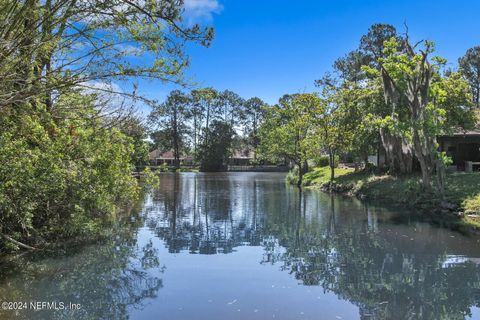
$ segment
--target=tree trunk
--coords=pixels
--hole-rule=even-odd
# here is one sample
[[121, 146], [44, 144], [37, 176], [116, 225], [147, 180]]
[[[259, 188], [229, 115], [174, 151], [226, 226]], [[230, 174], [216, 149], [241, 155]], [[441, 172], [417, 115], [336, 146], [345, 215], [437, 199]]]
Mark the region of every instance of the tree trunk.
[[205, 138], [205, 145], [208, 145], [208, 138], [209, 130], [210, 114], [210, 105], [207, 105], [206, 122]]
[[413, 153], [412, 146], [403, 138], [399, 136], [391, 134], [387, 129], [381, 128], [380, 133], [381, 141], [385, 151], [386, 155], [386, 159], [389, 170], [392, 174], [407, 174], [412, 172], [413, 166]]
[[300, 161], [298, 166], [299, 168], [299, 175], [297, 183], [297, 187], [301, 188], [303, 183], [303, 177], [306, 172], [308, 172], [308, 164], [307, 160], [302, 161], [304, 162]]
[[309, 171], [309, 167], [308, 162], [307, 160], [304, 160], [304, 173], [307, 173]]
[[417, 157], [420, 164], [422, 176], [422, 181], [423, 189], [426, 191], [430, 191], [431, 189], [430, 174], [429, 176], [428, 170], [428, 166], [426, 162], [424, 157], [420, 156], [422, 157]]
[[476, 108], [480, 108], [480, 85], [477, 85], [476, 87], [476, 91], [474, 95], [475, 103]]
[[174, 146], [173, 144], [174, 161], [174, 168], [177, 169], [180, 167], [180, 160], [179, 162], [180, 154], [180, 139], [178, 127], [178, 109], [175, 107], [173, 111], [173, 133], [174, 139], [173, 138]]
[[[35, 42], [35, 37], [38, 36], [37, 29], [35, 24], [38, 19], [38, 0], [27, 0], [24, 5], [25, 9], [22, 18], [22, 23], [23, 33], [19, 48], [19, 54], [23, 59], [16, 66], [18, 76], [14, 84], [14, 90], [23, 93], [24, 97], [29, 97], [31, 92], [35, 88], [32, 88], [32, 83], [35, 79], [34, 72], [35, 68], [31, 68], [34, 64], [33, 57], [33, 45]], [[29, 98], [29, 102], [31, 102], [33, 109], [37, 109], [36, 100]]]
[[179, 169], [180, 167], [180, 160], [178, 144], [177, 144], [174, 149], [174, 167], [175, 169]]
[[330, 178], [330, 180], [332, 183], [335, 177], [335, 156], [333, 151], [331, 149], [329, 152], [329, 164], [331, 173]]
[[446, 176], [446, 170], [444, 165], [440, 159], [437, 159], [436, 171], [437, 181], [437, 191], [442, 201], [445, 199]]
[[[435, 170], [439, 171], [443, 169], [438, 165], [440, 160], [436, 158], [436, 138], [426, 136], [422, 130], [418, 130], [417, 128], [412, 128], [413, 133], [412, 136], [413, 136], [415, 155], [419, 162], [421, 167], [422, 177], [422, 181], [423, 187], [425, 191], [432, 191], [431, 180], [432, 182], [432, 176]], [[443, 192], [444, 186], [444, 179], [436, 180], [440, 183], [437, 187], [440, 197]]]
[[197, 131], [198, 129], [197, 118], [198, 117], [194, 116], [194, 142], [193, 140], [194, 144], [194, 155], [196, 159], [197, 145]]

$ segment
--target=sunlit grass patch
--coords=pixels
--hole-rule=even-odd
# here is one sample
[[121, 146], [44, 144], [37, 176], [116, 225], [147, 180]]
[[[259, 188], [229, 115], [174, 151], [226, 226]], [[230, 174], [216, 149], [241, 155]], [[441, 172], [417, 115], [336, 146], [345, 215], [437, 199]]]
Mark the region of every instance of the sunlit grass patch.
[[480, 214], [480, 194], [479, 192], [476, 196], [467, 198], [463, 201], [462, 206], [464, 207], [466, 215], [467, 214]]
[[[393, 203], [407, 203], [410, 205], [414, 205], [420, 202], [430, 201], [435, 202], [435, 199], [427, 197], [422, 191], [422, 186], [421, 177], [416, 174], [405, 176], [379, 175], [369, 172], [362, 171], [354, 172], [353, 169], [337, 169], [334, 181], [335, 186], [340, 190], [346, 190], [353, 194], [366, 198], [374, 200], [380, 200]], [[466, 173], [460, 172], [447, 175], [447, 185], [445, 195], [445, 199], [450, 202], [459, 206], [460, 209], [470, 216], [469, 218], [480, 223], [480, 172], [474, 173]], [[330, 172], [328, 167], [316, 168], [305, 176], [306, 185], [311, 185], [321, 187], [330, 182]]]
[[[331, 171], [329, 166], [325, 166], [323, 167], [319, 167], [315, 168], [311, 171], [305, 174], [303, 178], [303, 184], [306, 186], [310, 186], [315, 185], [320, 186], [326, 183], [330, 182]], [[349, 168], [335, 168], [335, 179], [350, 174], [354, 173], [354, 170]]]

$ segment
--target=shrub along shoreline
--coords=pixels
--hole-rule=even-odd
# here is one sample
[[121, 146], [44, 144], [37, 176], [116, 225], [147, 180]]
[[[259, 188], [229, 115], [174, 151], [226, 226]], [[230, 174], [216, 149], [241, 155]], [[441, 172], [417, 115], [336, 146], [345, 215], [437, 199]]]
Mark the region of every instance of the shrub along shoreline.
[[340, 168], [335, 170], [336, 178], [330, 182], [330, 167], [319, 167], [305, 174], [303, 182], [303, 187], [319, 190], [344, 194], [368, 201], [374, 201], [378, 204], [403, 206], [414, 210], [422, 220], [427, 220], [443, 226], [467, 232], [480, 232], [480, 173], [455, 173], [447, 175], [447, 183], [445, 200], [440, 200], [432, 194], [425, 194], [422, 190], [421, 177], [417, 175], [397, 176], [378, 174], [368, 171], [357, 171]]

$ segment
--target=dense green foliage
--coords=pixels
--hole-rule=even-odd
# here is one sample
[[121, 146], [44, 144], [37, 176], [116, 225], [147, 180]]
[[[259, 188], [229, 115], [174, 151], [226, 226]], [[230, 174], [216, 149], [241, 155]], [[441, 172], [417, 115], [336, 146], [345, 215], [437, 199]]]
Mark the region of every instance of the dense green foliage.
[[148, 156], [149, 146], [146, 140], [148, 136], [147, 134], [147, 130], [141, 119], [137, 117], [133, 116], [134, 117], [128, 117], [121, 122], [118, 127], [123, 134], [130, 138], [130, 142], [133, 146], [133, 150], [131, 154], [131, 163], [136, 166], [143, 166], [148, 164]]
[[[174, 167], [179, 168], [179, 157], [191, 154], [196, 163], [207, 160], [199, 158], [205, 156], [205, 150], [199, 150], [209, 144], [210, 126], [213, 122], [221, 122], [229, 126], [234, 132], [233, 142], [229, 146], [232, 150], [227, 151], [230, 153], [234, 150], [241, 152], [252, 152], [255, 158], [260, 141], [259, 128], [264, 118], [266, 104], [260, 99], [256, 97], [246, 100], [242, 98], [237, 94], [229, 90], [219, 91], [213, 88], [202, 88], [186, 93], [176, 90], [170, 92], [165, 102], [155, 106], [149, 116], [152, 127], [151, 137], [154, 142], [152, 147], [164, 151], [172, 151], [174, 156]], [[224, 158], [223, 152], [218, 157]]]
[[[326, 167], [330, 165], [330, 159], [328, 155], [324, 155], [317, 157], [315, 160], [315, 165], [319, 167]], [[334, 159], [334, 166], [337, 167], [339, 162], [339, 156], [336, 156]]]
[[226, 170], [233, 140], [234, 132], [230, 124], [220, 121], [214, 120], [205, 131], [205, 135], [209, 138], [204, 139], [198, 150], [198, 158], [200, 162], [200, 170], [206, 172], [226, 171]]
[[183, 21], [183, 2], [171, 0], [143, 1], [79, 1], [47, 0], [18, 1], [2, 0], [0, 6], [0, 253], [8, 249], [42, 247], [55, 240], [80, 237], [89, 238], [102, 233], [104, 224], [123, 206], [132, 202], [138, 194], [137, 182], [131, 174], [135, 167], [147, 163], [146, 131], [139, 117], [135, 116], [131, 106], [137, 101], [151, 102], [145, 97], [139, 96], [134, 85], [134, 93], [123, 92], [115, 82], [141, 77], [183, 83], [182, 72], [189, 62], [184, 49], [187, 41], [209, 45], [213, 35], [213, 29], [186, 25]]
[[100, 219], [115, 212], [118, 208], [134, 198], [137, 192], [136, 181], [130, 176], [131, 168], [130, 160], [133, 149], [130, 139], [117, 129], [102, 129], [102, 120], [92, 116], [95, 112], [90, 98], [73, 93], [68, 95], [64, 95], [58, 103], [76, 103], [78, 107], [62, 116], [62, 120], [55, 121], [46, 113], [39, 111], [35, 112], [27, 105], [3, 113], [0, 122], [1, 130], [0, 175], [0, 213], [1, 232], [15, 238], [27, 238], [32, 243], [42, 243], [42, 238], [67, 237], [82, 235], [86, 236], [99, 231]]
[[154, 142], [155, 147], [164, 150], [173, 150], [174, 162], [174, 167], [179, 168], [181, 154], [187, 147], [187, 143], [188, 127], [185, 121], [189, 118], [188, 109], [189, 97], [177, 90], [171, 92], [164, 103], [155, 107], [148, 117], [157, 130], [152, 133], [152, 137]]
[[436, 136], [474, 128], [476, 124], [471, 92], [475, 93], [473, 74], [476, 69], [477, 52], [472, 49], [460, 61], [461, 67], [458, 72], [443, 69], [447, 60], [434, 55], [435, 49], [433, 42], [425, 41], [412, 44], [407, 34], [400, 36], [392, 25], [376, 24], [360, 40], [359, 48], [334, 62], [334, 74], [327, 74], [315, 83], [321, 92], [292, 95], [281, 98], [278, 104], [270, 108], [260, 131], [262, 157], [284, 157], [297, 167], [299, 177], [295, 181], [301, 186], [303, 176], [308, 170], [307, 162], [323, 155], [328, 155], [332, 182], [335, 177], [335, 157], [339, 155], [367, 164], [369, 155], [375, 154], [381, 149], [385, 154], [386, 161], [384, 170], [393, 175], [412, 173], [417, 166], [422, 175], [422, 190], [427, 193], [434, 192], [442, 198], [445, 192], [445, 167], [451, 162], [445, 153], [440, 151]]
[[[426, 209], [431, 213], [436, 210], [438, 211], [438, 198], [427, 196], [422, 192], [422, 183], [420, 175], [399, 176], [399, 177], [367, 171], [358, 171], [356, 172], [352, 169], [337, 169], [337, 176], [333, 182], [329, 180], [327, 167], [314, 169], [305, 175], [303, 185], [329, 189], [333, 191], [347, 192], [363, 199], [372, 200], [390, 205], [394, 204]], [[449, 203], [457, 207], [467, 215], [466, 219], [470, 224], [480, 225], [480, 219], [477, 217], [480, 212], [479, 189], [480, 191], [480, 173], [455, 173], [447, 175], [446, 179], [447, 181], [446, 187], [447, 195], [445, 198]], [[460, 223], [457, 219], [454, 223]]]
[[459, 59], [459, 64], [462, 72], [469, 83], [471, 89], [473, 100], [477, 108], [480, 108], [480, 45], [472, 48], [468, 49], [465, 55]]
[[286, 95], [280, 99], [279, 104], [268, 108], [265, 120], [260, 130], [261, 140], [260, 150], [262, 158], [273, 159], [283, 158], [293, 163], [298, 169], [298, 179], [295, 180], [297, 185], [301, 187], [303, 175], [308, 171], [308, 161], [317, 150], [311, 147], [316, 141], [312, 140], [313, 134], [314, 124], [311, 120], [315, 113], [324, 107], [318, 96], [314, 94], [298, 94], [294, 95]]

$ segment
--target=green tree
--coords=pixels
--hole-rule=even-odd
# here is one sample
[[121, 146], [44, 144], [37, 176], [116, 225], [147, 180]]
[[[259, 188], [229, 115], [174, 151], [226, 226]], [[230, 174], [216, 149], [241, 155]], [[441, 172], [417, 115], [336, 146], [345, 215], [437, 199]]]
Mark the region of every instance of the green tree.
[[401, 43], [401, 38], [397, 34], [396, 28], [394, 26], [387, 24], [373, 24], [369, 29], [367, 33], [361, 37], [360, 41], [359, 50], [359, 55], [364, 56], [362, 59], [365, 63], [363, 64], [379, 69], [381, 66], [381, 61], [380, 59], [385, 57], [386, 55], [384, 48], [385, 41], [395, 38], [400, 42], [397, 43], [400, 47]]
[[312, 140], [311, 135], [315, 125], [312, 121], [312, 111], [322, 109], [322, 102], [316, 94], [295, 94], [293, 95], [285, 95], [280, 99], [278, 104], [267, 108], [265, 120], [261, 128], [260, 135], [261, 139], [260, 152], [264, 158], [274, 159], [280, 157], [286, 159], [298, 167], [298, 175], [297, 186], [301, 187], [304, 173], [308, 172], [308, 159], [310, 158], [312, 149]]
[[[401, 133], [396, 123], [405, 121], [408, 116], [408, 111], [404, 103], [397, 104], [394, 108], [384, 101], [383, 79], [377, 75], [369, 78], [368, 86], [370, 91], [370, 114], [374, 116], [370, 118], [370, 126], [374, 128], [378, 131], [383, 148], [386, 153], [386, 158], [390, 173], [397, 174], [411, 173], [413, 169], [413, 152], [411, 144], [405, 138]], [[404, 40], [398, 35], [395, 27], [388, 24], [374, 24], [369, 28], [368, 33], [361, 37], [359, 49], [362, 53], [366, 55], [366, 66], [381, 71], [383, 60], [388, 54], [385, 50], [385, 42], [391, 39], [397, 39], [397, 52], [404, 52]]]
[[[133, 146], [130, 139], [116, 128], [105, 127], [105, 119], [98, 117], [95, 108], [95, 97], [72, 92], [62, 95], [56, 103], [56, 107], [63, 111], [58, 120], [44, 112], [18, 109], [11, 110], [0, 119], [1, 130], [0, 135], [0, 161], [2, 165], [0, 169], [0, 213], [0, 234], [9, 241], [3, 244], [11, 249], [18, 249], [18, 243], [10, 239], [16, 239], [27, 242], [30, 246], [42, 246], [49, 242], [71, 237], [88, 238], [102, 233], [102, 225], [110, 219], [116, 211], [136, 198], [138, 187], [135, 179], [131, 177]], [[72, 105], [77, 107], [73, 110], [65, 108]]]
[[148, 156], [149, 146], [146, 140], [148, 136], [147, 134], [147, 130], [142, 120], [137, 116], [134, 115], [122, 120], [118, 127], [122, 133], [131, 139], [130, 143], [132, 143], [133, 147], [133, 152], [131, 156], [131, 160], [133, 165], [138, 166], [142, 166], [148, 164]]
[[[431, 190], [432, 173], [437, 172], [440, 177], [444, 169], [438, 151], [436, 136], [440, 131], [443, 120], [442, 113], [431, 100], [431, 88], [432, 82], [437, 75], [439, 66], [445, 63], [444, 59], [434, 56], [432, 65], [428, 58], [434, 51], [434, 43], [427, 41], [423, 42], [423, 49], [418, 49], [410, 44], [408, 38], [404, 41], [406, 48], [406, 53], [399, 53], [397, 40], [393, 38], [385, 43], [385, 49], [386, 57], [381, 59], [382, 63], [381, 73], [386, 100], [394, 110], [397, 105], [405, 104], [409, 110], [406, 136], [411, 141], [416, 158], [419, 162], [422, 174], [423, 187], [427, 191]], [[436, 183], [439, 194], [443, 196], [444, 188], [444, 180], [440, 178]]]
[[195, 158], [196, 156], [199, 142], [200, 144], [200, 140], [202, 129], [202, 124], [205, 116], [205, 112], [204, 105], [200, 101], [200, 97], [198, 92], [192, 90], [191, 95], [189, 110], [189, 114], [192, 120], [192, 128], [191, 133], [192, 137], [191, 138], [193, 145], [193, 151]]
[[347, 81], [353, 82], [355, 83], [365, 79], [365, 73], [362, 68], [363, 65], [367, 65], [370, 61], [369, 57], [363, 52], [359, 50], [349, 52], [345, 57], [340, 58], [335, 61], [333, 66], [335, 70], [339, 73], [341, 78]]
[[452, 134], [458, 130], [470, 130], [474, 128], [476, 124], [475, 115], [472, 109], [474, 106], [469, 84], [460, 72], [455, 73], [449, 73], [443, 76], [438, 76], [432, 83], [431, 93], [432, 99], [432, 103], [436, 109], [441, 115], [440, 130], [442, 134]]
[[245, 101], [243, 113], [243, 132], [246, 137], [249, 147], [253, 148], [254, 154], [254, 161], [256, 161], [257, 153], [257, 149], [260, 143], [259, 129], [264, 119], [265, 115], [265, 111], [268, 105], [256, 96]]
[[212, 88], [205, 88], [203, 89], [192, 90], [191, 95], [192, 100], [191, 111], [193, 119], [193, 131], [194, 153], [196, 154], [198, 145], [208, 143], [208, 136], [210, 132], [208, 129], [212, 120], [216, 119], [219, 114], [218, 91]]
[[[174, 161], [174, 167], [179, 169], [181, 152], [187, 148], [187, 138], [189, 130], [187, 123], [189, 115], [188, 111], [189, 101], [189, 96], [178, 90], [173, 90], [168, 96], [165, 102], [155, 107], [149, 116], [150, 122], [156, 125], [156, 127], [160, 129], [161, 134], [153, 135], [154, 140], [158, 146], [163, 146], [165, 149], [173, 151]], [[158, 141], [157, 138], [166, 138], [166, 141]]]
[[473, 100], [477, 108], [480, 108], [480, 45], [472, 48], [468, 49], [464, 56], [459, 59], [459, 65], [463, 74], [469, 83], [470, 84]]
[[227, 168], [228, 162], [231, 152], [231, 147], [235, 133], [232, 127], [227, 123], [215, 119], [205, 131], [209, 138], [208, 140], [205, 139], [199, 147], [198, 154], [198, 158], [200, 162], [200, 170], [204, 172], [210, 172], [225, 171]]
[[224, 90], [226, 91], [219, 92], [217, 98], [217, 102], [219, 106], [219, 113], [222, 113], [221, 117], [224, 122], [229, 123], [233, 127], [240, 121], [242, 117], [244, 104], [244, 100], [236, 93], [229, 90]]
[[87, 239], [102, 233], [103, 227], [118, 209], [134, 200], [138, 192], [136, 180], [131, 177], [132, 163], [143, 161], [144, 151], [139, 127], [125, 119], [124, 104], [111, 99], [108, 105], [118, 110], [106, 110], [101, 102], [101, 91], [146, 100], [137, 94], [136, 87], [132, 93], [118, 90], [111, 81], [145, 77], [183, 84], [182, 72], [189, 63], [185, 48], [190, 41], [208, 46], [213, 36], [213, 29], [186, 25], [183, 21], [183, 2], [172, 0], [141, 1], [137, 0], [121, 1], [109, 0], [93, 1], [47, 0], [12, 1], [6, 0], [0, 4], [0, 116], [0, 160], [2, 164], [0, 171], [0, 223], [1, 245], [14, 249], [24, 242], [24, 247], [39, 246], [58, 239], [83, 236]]
[[378, 102], [382, 98], [377, 87], [370, 82], [360, 84], [348, 82], [343, 85], [342, 90], [346, 96], [346, 121], [349, 125], [347, 127], [350, 131], [351, 138], [350, 145], [347, 150], [357, 157], [363, 160], [366, 166], [368, 163], [368, 155], [377, 154], [378, 149], [381, 144], [379, 129], [372, 120], [372, 115], [377, 109], [379, 105]]
[[[122, 1], [110, 0], [88, 1], [52, 0], [43, 1], [35, 0], [21, 2], [6, 0], [1, 6], [0, 17], [3, 22], [0, 32], [1, 41], [0, 50], [0, 76], [3, 80], [0, 96], [0, 106], [27, 101], [37, 103], [37, 98], [43, 101], [47, 109], [51, 109], [53, 105], [52, 95], [62, 88], [75, 86], [92, 87], [92, 82], [113, 79], [125, 79], [142, 77], [182, 83], [182, 72], [188, 64], [188, 57], [185, 53], [185, 44], [192, 41], [208, 46], [213, 36], [213, 30], [195, 25], [188, 28], [182, 21], [183, 1], [167, 0], [144, 1], [136, 0]], [[139, 97], [136, 94], [122, 94]], [[137, 59], [127, 59], [135, 55]]]
[[331, 172], [330, 180], [333, 181], [335, 176], [336, 158], [341, 152], [346, 152], [350, 149], [355, 131], [359, 124], [356, 112], [357, 95], [357, 91], [353, 90], [346, 84], [338, 87], [328, 76], [316, 83], [323, 85], [322, 96], [322, 102], [316, 104], [316, 108], [312, 110], [311, 118], [314, 125], [314, 133], [312, 136], [312, 143], [315, 147], [314, 149], [327, 152], [329, 157], [329, 165]]

